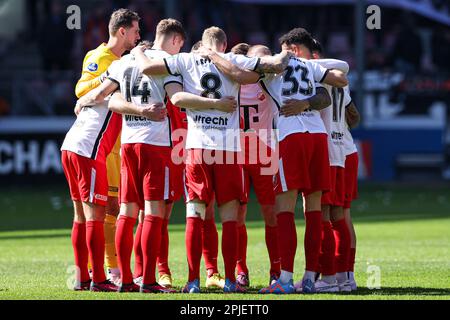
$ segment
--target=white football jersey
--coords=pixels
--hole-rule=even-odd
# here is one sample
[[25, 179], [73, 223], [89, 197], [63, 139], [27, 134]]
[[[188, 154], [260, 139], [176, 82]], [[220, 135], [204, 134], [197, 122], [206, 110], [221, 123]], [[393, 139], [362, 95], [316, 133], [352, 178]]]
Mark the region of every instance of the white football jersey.
[[[166, 76], [148, 76], [140, 73], [133, 56], [129, 54], [112, 63], [108, 70], [109, 74], [109, 79], [119, 83], [121, 93], [126, 100], [140, 106], [144, 106], [156, 103], [161, 103], [165, 106], [165, 93], [164, 86], [167, 80]], [[170, 146], [171, 144], [169, 119], [167, 118], [163, 121], [153, 121], [147, 118], [140, 116], [123, 114], [122, 117], [122, 129], [121, 144], [138, 143], [142, 143], [160, 146]], [[163, 50], [150, 49], [145, 51], [145, 55], [151, 59], [157, 58], [160, 59], [171, 56]]]
[[[184, 91], [201, 96], [211, 98], [219, 98], [227, 96], [234, 96], [238, 101], [240, 84], [232, 81], [218, 70], [218, 68], [209, 60], [193, 53], [182, 53], [165, 59], [166, 65], [169, 73], [176, 76], [181, 75]], [[239, 114], [239, 107], [234, 113], [226, 113], [215, 109], [201, 110], [197, 110], [187, 109], [188, 129], [186, 144], [186, 149], [199, 148], [204, 149], [234, 151], [240, 151]], [[241, 55], [236, 55], [231, 53], [221, 55], [226, 59], [242, 68], [254, 70], [257, 66], [259, 62], [259, 58], [251, 58]]]
[[61, 150], [70, 151], [82, 156], [103, 162], [106, 162], [106, 157], [110, 152], [115, 143], [120, 132], [121, 124], [119, 114], [109, 111], [107, 105], [107, 99], [101, 103], [94, 106], [83, 108], [79, 114], [76, 120], [66, 135], [62, 145]]
[[[302, 100], [307, 99], [315, 95], [318, 83], [322, 82], [327, 73], [327, 69], [310, 60], [295, 57], [291, 57], [288, 65], [283, 73], [275, 75], [266, 75], [262, 80], [263, 86], [276, 102], [279, 108], [282, 106], [285, 100], [294, 99]], [[278, 116], [276, 122], [280, 141], [290, 134], [302, 132], [319, 133], [327, 133], [318, 110], [307, 110], [296, 116], [286, 117], [282, 116]]]
[[332, 103], [326, 108], [319, 110], [328, 134], [328, 145], [330, 165], [333, 166], [345, 167], [344, 138], [346, 125], [345, 120], [345, 109], [351, 101], [349, 93], [348, 86], [344, 88], [336, 88], [325, 84], [324, 87], [330, 95]]

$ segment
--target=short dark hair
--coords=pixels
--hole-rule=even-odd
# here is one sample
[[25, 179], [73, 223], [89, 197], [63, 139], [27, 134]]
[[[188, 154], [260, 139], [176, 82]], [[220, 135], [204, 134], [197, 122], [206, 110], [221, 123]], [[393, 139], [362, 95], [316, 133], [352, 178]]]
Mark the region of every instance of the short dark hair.
[[179, 34], [183, 39], [184, 41], [186, 38], [186, 34], [181, 22], [175, 19], [169, 18], [168, 19], [164, 19], [159, 22], [156, 28], [156, 35], [169, 35], [173, 33]]
[[128, 28], [132, 27], [133, 22], [135, 21], [139, 21], [140, 19], [139, 15], [135, 12], [132, 11], [128, 9], [123, 9], [123, 8], [117, 10], [113, 12], [110, 18], [109, 25], [109, 33], [114, 36], [121, 27]]
[[236, 45], [231, 49], [232, 54], [233, 53], [239, 55], [247, 55], [248, 51], [250, 47], [250, 45], [246, 43], [240, 43]]
[[311, 51], [313, 52], [317, 52], [321, 57], [323, 54], [323, 48], [321, 44], [317, 39], [313, 39], [313, 40]]
[[313, 39], [311, 35], [306, 29], [302, 28], [294, 28], [279, 38], [280, 45], [286, 44], [287, 45], [303, 45], [307, 47], [308, 49], [312, 50], [313, 44]]

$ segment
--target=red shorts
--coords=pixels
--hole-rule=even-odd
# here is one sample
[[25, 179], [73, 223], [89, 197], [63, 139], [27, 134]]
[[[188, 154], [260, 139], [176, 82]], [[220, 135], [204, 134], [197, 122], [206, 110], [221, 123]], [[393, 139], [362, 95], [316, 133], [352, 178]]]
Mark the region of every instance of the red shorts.
[[171, 163], [170, 179], [171, 181], [171, 195], [169, 201], [174, 202], [180, 200], [182, 195], [186, 196], [185, 195], [185, 167], [186, 167], [184, 163], [180, 164], [177, 164]]
[[358, 153], [356, 152], [346, 156], [345, 167], [345, 195], [344, 208], [347, 209], [351, 207], [351, 202], [358, 198]]
[[[214, 150], [196, 149], [188, 149], [186, 168], [186, 184], [188, 196], [187, 202], [196, 199], [209, 204], [214, 195], [219, 206], [233, 200], [237, 200], [244, 204], [246, 200], [244, 185], [244, 175], [242, 166], [237, 163], [239, 153]], [[224, 159], [229, 159], [228, 164]], [[214, 163], [212, 157], [217, 160]]]
[[276, 176], [275, 183], [275, 192], [277, 194], [291, 190], [297, 190], [307, 195], [317, 191], [328, 192], [331, 185], [330, 178], [330, 170], [328, 150], [327, 134], [321, 133], [295, 133], [288, 136], [280, 142], [280, 149], [279, 170]]
[[108, 191], [108, 183], [106, 169], [106, 164], [77, 154], [69, 151], [63, 150], [62, 153], [62, 164], [65, 175], [68, 182], [72, 201], [79, 201], [88, 202], [103, 206], [106, 206]]
[[345, 193], [345, 169], [341, 167], [335, 166], [330, 166], [331, 182], [331, 188], [330, 192], [324, 193], [322, 196], [322, 205], [328, 205], [332, 206], [343, 207], [344, 203]]
[[257, 164], [245, 164], [243, 167], [244, 171], [245, 183], [245, 195], [249, 196], [250, 188], [250, 182], [251, 182], [255, 191], [259, 204], [264, 205], [275, 205], [275, 194], [273, 184], [273, 175], [265, 175], [261, 174], [261, 169], [265, 165]]
[[122, 145], [121, 150], [122, 161], [121, 162], [121, 190], [120, 195], [122, 203], [138, 203], [141, 209], [144, 209], [144, 201], [151, 201], [170, 200], [170, 158], [171, 148], [164, 146], [158, 146], [140, 143], [134, 144], [126, 144]]

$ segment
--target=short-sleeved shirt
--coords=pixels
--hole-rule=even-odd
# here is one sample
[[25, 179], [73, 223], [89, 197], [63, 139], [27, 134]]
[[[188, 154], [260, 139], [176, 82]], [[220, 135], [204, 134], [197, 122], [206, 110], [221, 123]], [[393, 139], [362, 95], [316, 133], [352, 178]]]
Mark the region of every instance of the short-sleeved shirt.
[[[283, 73], [274, 75], [267, 75], [262, 79], [262, 83], [265, 89], [272, 97], [280, 108], [286, 100], [292, 99], [303, 100], [310, 98], [316, 94], [316, 87], [320, 85], [327, 73], [327, 69], [312, 61], [295, 57], [291, 57], [288, 65]], [[327, 133], [318, 110], [307, 110], [298, 115], [289, 117], [282, 116], [278, 116], [276, 120], [276, 126], [278, 130], [279, 140], [280, 142], [287, 136], [294, 133], [308, 132], [313, 133]]]
[[[119, 84], [121, 93], [126, 100], [140, 106], [144, 106], [156, 103], [164, 103], [166, 94], [164, 88], [167, 78], [164, 76], [148, 76], [140, 73], [133, 56], [129, 54], [123, 57], [118, 61], [113, 63], [109, 69], [109, 78]], [[171, 146], [170, 127], [169, 118], [167, 118], [163, 121], [153, 121], [147, 118], [140, 116], [123, 114], [122, 117], [122, 144], [135, 143], [142, 143], [160, 146]], [[151, 59], [169, 57], [170, 55], [164, 51], [152, 49], [145, 51], [145, 55]]]
[[[169, 73], [174, 76], [181, 76], [183, 86], [185, 91], [194, 94], [205, 97], [218, 99], [227, 96], [234, 96], [238, 101], [240, 85], [230, 79], [220, 72], [216, 66], [209, 60], [193, 53], [182, 53], [165, 59], [166, 66]], [[213, 109], [199, 110], [187, 109], [188, 129], [186, 145], [187, 150], [197, 148], [202, 149], [236, 151], [240, 151], [239, 124], [240, 117], [238, 108], [234, 113], [228, 113]], [[241, 55], [236, 55], [232, 53], [226, 53], [223, 57], [242, 68], [255, 70], [259, 62], [259, 58], [251, 58]]]

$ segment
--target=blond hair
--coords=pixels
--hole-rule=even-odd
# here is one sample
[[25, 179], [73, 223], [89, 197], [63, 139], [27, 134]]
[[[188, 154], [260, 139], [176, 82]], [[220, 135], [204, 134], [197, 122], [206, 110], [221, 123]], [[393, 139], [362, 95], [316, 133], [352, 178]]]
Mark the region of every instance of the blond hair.
[[156, 36], [162, 36], [169, 35], [173, 33], [175, 33], [179, 35], [185, 40], [186, 38], [186, 34], [181, 23], [177, 20], [176, 19], [168, 18], [169, 19], [164, 19], [159, 22], [156, 28]]
[[227, 38], [225, 33], [222, 29], [218, 27], [212, 26], [212, 27], [205, 29], [202, 36], [202, 44], [206, 46], [214, 46], [221, 45], [227, 42]]

